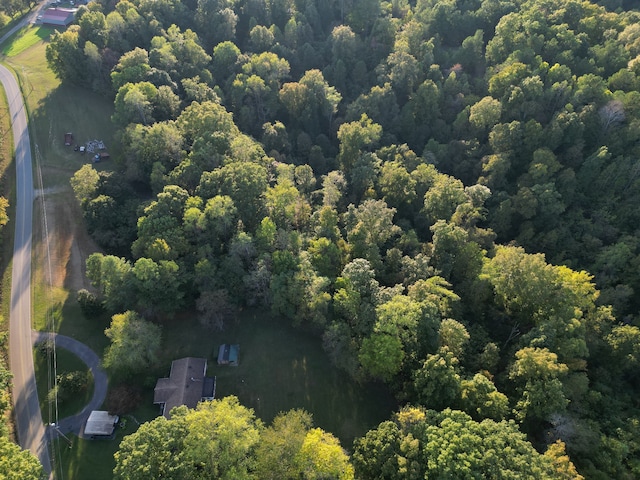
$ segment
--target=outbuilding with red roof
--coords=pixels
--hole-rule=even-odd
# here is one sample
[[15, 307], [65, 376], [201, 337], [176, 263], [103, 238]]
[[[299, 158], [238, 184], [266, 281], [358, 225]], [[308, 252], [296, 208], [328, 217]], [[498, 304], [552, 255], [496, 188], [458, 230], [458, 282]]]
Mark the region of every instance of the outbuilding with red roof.
[[76, 9], [53, 8], [49, 8], [44, 12], [40, 21], [44, 25], [64, 26], [65, 27], [71, 24], [74, 20]]

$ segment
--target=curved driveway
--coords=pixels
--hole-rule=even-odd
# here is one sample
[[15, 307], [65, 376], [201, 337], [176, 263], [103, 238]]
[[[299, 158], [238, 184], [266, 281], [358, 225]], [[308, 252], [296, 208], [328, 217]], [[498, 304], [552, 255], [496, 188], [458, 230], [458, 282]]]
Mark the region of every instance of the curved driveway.
[[70, 337], [58, 334], [54, 334], [42, 332], [32, 332], [32, 339], [34, 343], [40, 342], [54, 338], [56, 347], [59, 347], [69, 351], [74, 354], [84, 362], [90, 370], [94, 379], [94, 392], [91, 400], [80, 413], [60, 420], [57, 427], [59, 431], [65, 434], [69, 433], [73, 433], [80, 436], [82, 432], [82, 428], [89, 416], [92, 410], [98, 410], [103, 403], [106, 397], [108, 383], [106, 374], [100, 366], [100, 359], [91, 349], [84, 344]]

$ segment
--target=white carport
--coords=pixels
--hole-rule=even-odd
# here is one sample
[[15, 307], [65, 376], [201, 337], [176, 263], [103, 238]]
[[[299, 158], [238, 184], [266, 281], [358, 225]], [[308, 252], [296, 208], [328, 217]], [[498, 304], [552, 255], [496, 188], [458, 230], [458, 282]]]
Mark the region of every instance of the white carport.
[[113, 434], [115, 427], [119, 420], [118, 415], [111, 415], [106, 411], [92, 411], [85, 425], [84, 434], [88, 436], [110, 436]]

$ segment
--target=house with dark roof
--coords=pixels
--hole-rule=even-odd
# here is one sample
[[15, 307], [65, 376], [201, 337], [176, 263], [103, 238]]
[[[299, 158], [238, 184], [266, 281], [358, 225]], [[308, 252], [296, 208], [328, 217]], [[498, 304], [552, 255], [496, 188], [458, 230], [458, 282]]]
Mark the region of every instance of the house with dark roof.
[[48, 8], [42, 15], [40, 22], [44, 25], [64, 26], [65, 27], [71, 24], [74, 20], [76, 9], [52, 8]]
[[160, 404], [162, 411], [162, 415], [169, 419], [171, 409], [177, 406], [184, 405], [190, 408], [195, 408], [200, 401], [213, 400], [215, 393], [216, 381], [215, 377], [206, 377], [207, 361], [203, 358], [186, 357], [172, 362], [169, 378], [159, 378], [154, 391], [154, 404]]

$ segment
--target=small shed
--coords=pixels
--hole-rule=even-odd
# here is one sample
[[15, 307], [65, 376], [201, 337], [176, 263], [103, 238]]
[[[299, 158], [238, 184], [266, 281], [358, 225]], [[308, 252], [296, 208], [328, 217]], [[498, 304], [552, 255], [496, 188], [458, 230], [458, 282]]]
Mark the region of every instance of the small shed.
[[112, 435], [119, 420], [118, 415], [111, 415], [106, 411], [92, 411], [85, 425], [84, 433], [86, 436], [99, 437], [108, 437]]
[[220, 365], [238, 366], [239, 352], [239, 344], [222, 344], [219, 348], [218, 357], [217, 363]]

